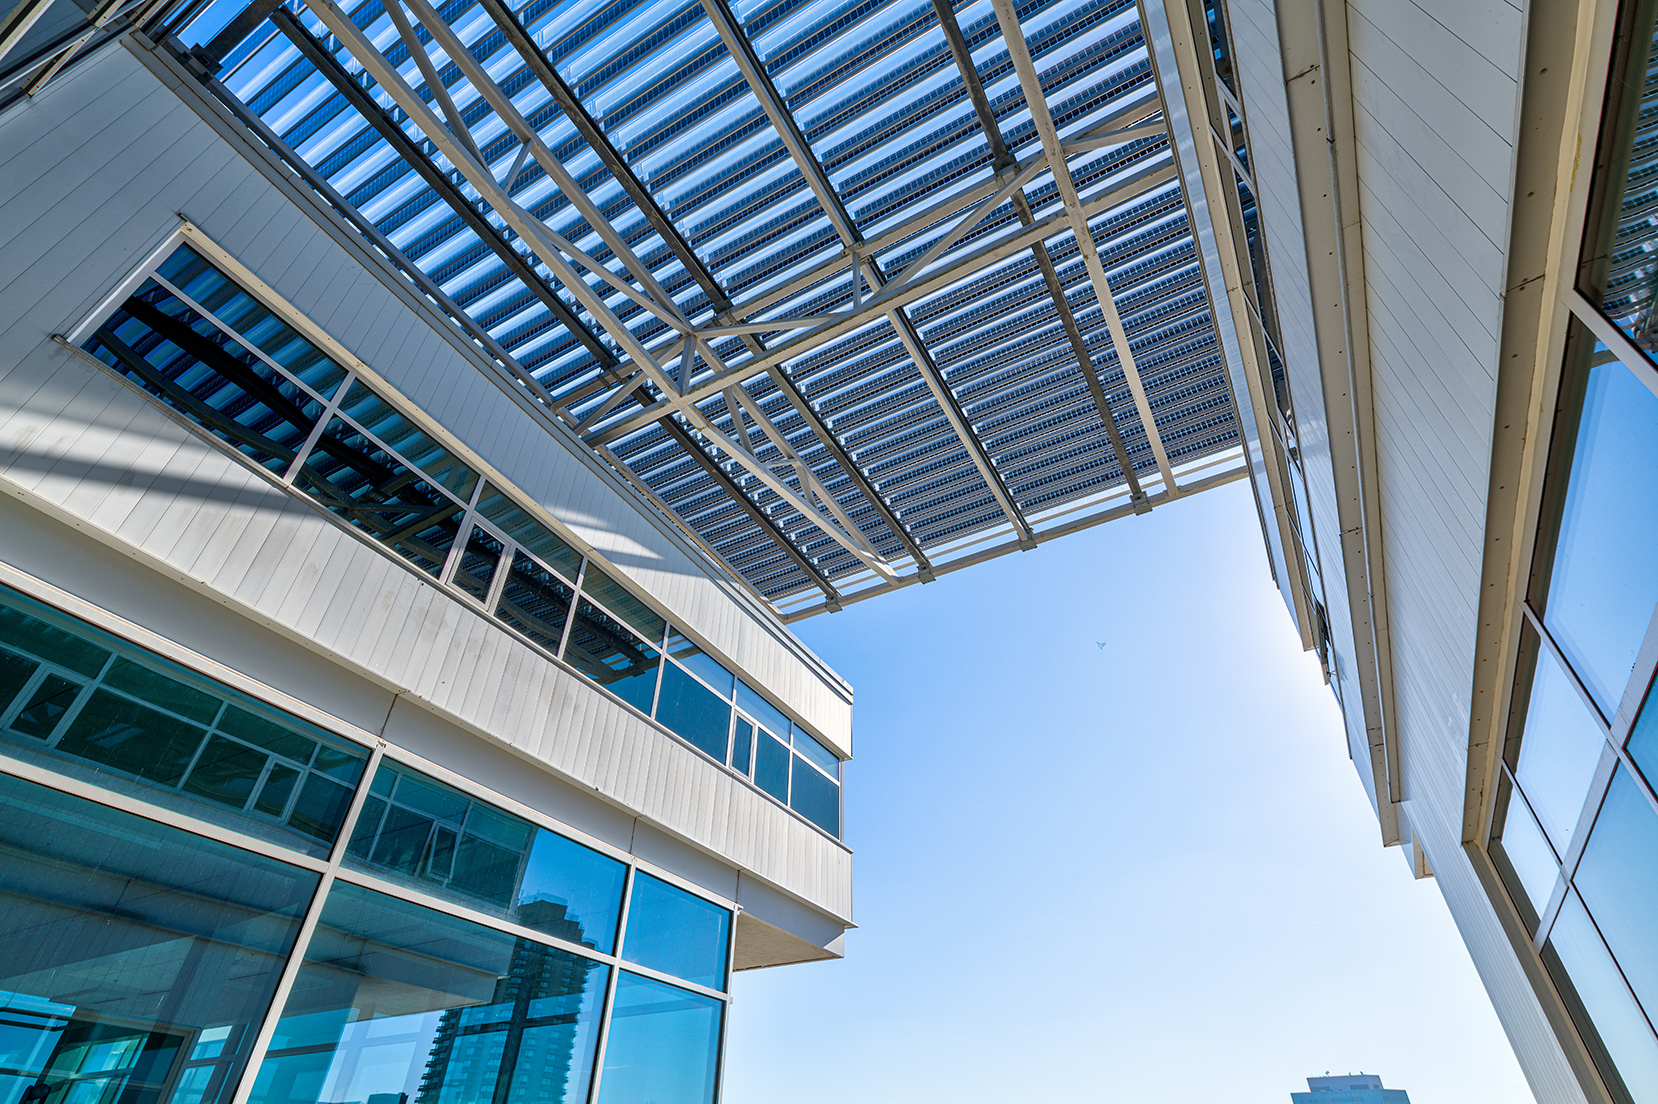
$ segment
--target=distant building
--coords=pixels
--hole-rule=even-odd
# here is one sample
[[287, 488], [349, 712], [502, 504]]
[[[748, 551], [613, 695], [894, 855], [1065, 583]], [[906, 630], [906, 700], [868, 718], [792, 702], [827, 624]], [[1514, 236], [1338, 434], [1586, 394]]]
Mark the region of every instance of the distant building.
[[1309, 1092], [1291, 1094], [1293, 1104], [1410, 1104], [1407, 1091], [1398, 1089], [1384, 1089], [1380, 1076], [1363, 1073], [1333, 1076], [1307, 1077]]

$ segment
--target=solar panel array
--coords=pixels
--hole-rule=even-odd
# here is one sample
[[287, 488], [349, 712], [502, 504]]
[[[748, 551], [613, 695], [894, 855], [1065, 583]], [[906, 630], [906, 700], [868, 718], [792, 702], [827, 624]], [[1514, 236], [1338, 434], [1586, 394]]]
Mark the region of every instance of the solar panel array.
[[[417, 15], [377, 0], [338, 10], [440, 115], [450, 103], [465, 125], [452, 127], [516, 204], [579, 250], [574, 267], [614, 317], [596, 317], [466, 171], [425, 130], [314, 11], [289, 0], [223, 55], [222, 87], [489, 337], [491, 347], [754, 591], [783, 610], [812, 608], [884, 579], [832, 532], [835, 520], [806, 493], [784, 496], [739, 460], [722, 434], [743, 434], [721, 389], [610, 440], [604, 433], [668, 396], [648, 380], [621, 384], [632, 370], [614, 325], [673, 368], [678, 331], [591, 268], [622, 269], [617, 234], [694, 327], [850, 313], [926, 253], [957, 218], [926, 213], [952, 195], [982, 198], [1044, 151], [990, 0], [941, 7], [928, 0], [748, 0], [542, 0], [509, 12], [496, 0], [450, 0], [436, 12], [611, 224], [601, 236]], [[713, 332], [689, 382], [738, 382], [873, 550], [903, 575], [1124, 494], [1126, 477], [1085, 373], [1095, 372], [1136, 478], [1158, 483], [1155, 455], [1070, 225], [1049, 167], [1024, 186], [1025, 215], [1006, 200], [927, 266], [951, 277], [822, 342], [808, 342], [769, 372], [745, 375], [742, 366], [811, 332], [808, 322], [743, 334]], [[1174, 468], [1236, 452], [1238, 428], [1185, 201], [1161, 119], [1153, 66], [1133, 0], [1032, 0], [1016, 10], [1054, 122], [1063, 137], [1137, 126], [1123, 141], [1082, 142], [1067, 164], [1084, 201], [1161, 444]], [[1041, 237], [1092, 363], [1081, 365], [1032, 248], [994, 249], [1021, 228], [1047, 219]], [[725, 12], [772, 88], [751, 88], [712, 15]], [[218, 0], [182, 38], [203, 43], [242, 9], [239, 0]], [[765, 109], [774, 91], [811, 152], [802, 165]], [[946, 33], [957, 29], [976, 71], [965, 81]], [[755, 456], [769, 464], [788, 458], [777, 441], [756, 435]], [[549, 67], [581, 106], [571, 111], [544, 74]], [[974, 102], [975, 82], [1001, 136], [990, 135]], [[427, 56], [414, 56], [397, 23], [406, 21]]]

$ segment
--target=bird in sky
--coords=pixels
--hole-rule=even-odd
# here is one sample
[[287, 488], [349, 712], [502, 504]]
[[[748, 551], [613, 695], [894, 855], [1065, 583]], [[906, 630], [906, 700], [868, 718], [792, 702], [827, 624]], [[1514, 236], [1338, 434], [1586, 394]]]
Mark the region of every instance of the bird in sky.
[[1098, 648], [1102, 650], [1106, 647], [1106, 642], [1100, 641], [1102, 642], [1096, 642]]

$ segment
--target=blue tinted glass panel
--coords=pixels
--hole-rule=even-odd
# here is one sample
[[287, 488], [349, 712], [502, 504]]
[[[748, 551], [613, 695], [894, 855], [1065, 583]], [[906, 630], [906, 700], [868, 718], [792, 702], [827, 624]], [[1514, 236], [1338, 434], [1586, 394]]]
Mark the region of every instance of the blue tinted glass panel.
[[663, 620], [624, 586], [609, 576], [594, 563], [589, 562], [582, 580], [582, 594], [597, 602], [640, 635], [641, 639], [654, 646], [661, 643], [666, 625]]
[[731, 767], [746, 776], [750, 771], [754, 734], [755, 730], [751, 724], [738, 718], [734, 725], [733, 747], [731, 758]]
[[349, 423], [333, 417], [296, 475], [295, 485], [315, 498], [321, 506], [374, 537], [433, 576], [438, 575], [457, 536], [465, 501], [449, 496]]
[[421, 474], [425, 480], [464, 501], [469, 500], [476, 483], [477, 475], [449, 451], [412, 422], [406, 415], [369, 388], [362, 379], [354, 381], [339, 407], [340, 411], [398, 455]]
[[576, 581], [582, 556], [566, 542], [537, 521], [503, 491], [492, 485], [486, 485], [478, 500], [477, 511], [568, 582]]
[[1562, 989], [1575, 995], [1618, 1074], [1636, 1101], [1658, 1099], [1658, 1042], [1576, 894], [1568, 892], [1548, 940], [1567, 978], [1555, 977]]
[[726, 761], [728, 731], [731, 719], [731, 707], [673, 663], [668, 663], [664, 669], [662, 690], [657, 710], [657, 719], [664, 725], [722, 763]]
[[512, 565], [500, 595], [496, 613], [497, 618], [549, 651], [558, 653], [574, 590], [564, 580], [521, 551], [515, 551]]
[[718, 1000], [622, 971], [618, 976], [598, 1104], [712, 1104], [716, 1088], [723, 1007]]
[[[1609, 358], [1589, 369], [1544, 612], [1547, 625], [1603, 712], [1608, 718], [1614, 714], [1658, 600], [1658, 561], [1650, 553], [1658, 543], [1658, 398], [1621, 362]], [[1595, 361], [1611, 357], [1605, 346], [1595, 344]]]
[[793, 743], [795, 750], [832, 777], [839, 780], [840, 759], [835, 753], [797, 725], [793, 730]]
[[324, 407], [319, 399], [287, 379], [164, 286], [151, 279], [109, 317], [83, 346], [88, 352], [273, 474], [283, 474], [294, 462]]
[[1653, 857], [1658, 854], [1658, 819], [1628, 771], [1620, 767], [1614, 776], [1573, 879], [1591, 915], [1640, 1002], [1649, 1009], [1658, 1009], [1658, 879], [1653, 878]]
[[180, 246], [157, 270], [160, 275], [322, 397], [330, 398], [345, 375], [344, 370], [247, 292], [194, 251], [189, 245]]
[[1, 1033], [0, 1100], [17, 1101], [36, 1084], [53, 1086], [47, 1101], [142, 1101], [151, 1104], [211, 1104], [229, 1100], [318, 881], [313, 873], [0, 774], [0, 908], [10, 935], [0, 942], [0, 1003], [6, 1011]]
[[623, 958], [709, 988], [724, 990], [731, 916], [727, 909], [642, 872], [636, 872], [629, 908]]
[[786, 802], [788, 798], [788, 791], [791, 754], [786, 746], [762, 731], [757, 734], [756, 760], [754, 775], [755, 784], [778, 800]]
[[585, 1104], [608, 968], [599, 963], [343, 882], [334, 883], [249, 1099], [260, 1104], [317, 1104], [336, 1101], [510, 1102], [514, 1104]]
[[1538, 819], [1559, 854], [1566, 851], [1606, 741], [1601, 727], [1548, 647], [1540, 647], [1526, 712], [1516, 777]]
[[584, 597], [580, 599], [563, 658], [580, 672], [648, 715], [651, 711], [660, 663], [660, 651], [602, 609]]
[[352, 837], [347, 860], [353, 867], [398, 879], [553, 936], [608, 953], [613, 946], [626, 868], [622, 863], [487, 804], [406, 767], [383, 761]]
[[796, 756], [790, 802], [791, 807], [834, 836], [839, 837], [839, 786], [808, 765], [805, 761]]
[[736, 704], [753, 719], [777, 735], [785, 735], [790, 732], [791, 722], [783, 713], [744, 682], [738, 680], [736, 684]]
[[481, 601], [487, 598], [504, 548], [501, 542], [481, 528], [473, 526], [461, 553], [453, 575], [453, 581], [456, 586]]
[[608, 954], [613, 950], [627, 868], [622, 863], [547, 830], [540, 830], [535, 837], [518, 894], [518, 920], [528, 926], [547, 931], [545, 917], [562, 908], [561, 920], [578, 928], [581, 936], [572, 940]]
[[1658, 708], [1653, 705], [1654, 695], [1649, 693], [1648, 698], [1643, 704], [1627, 743], [1627, 750], [1649, 782], [1658, 777]]
[[[694, 643], [676, 629], [670, 632], [667, 645], [669, 655], [694, 672], [724, 697], [731, 698], [735, 679], [731, 672], [721, 664], [705, 653]], [[756, 715], [755, 719], [765, 721], [765, 717]]]
[[239, 693], [8, 590], [0, 589], [0, 740], [14, 755], [48, 764], [51, 769], [317, 855], [328, 852], [368, 753], [303, 721], [260, 705]]
[[1535, 913], [1541, 914], [1554, 888], [1558, 867], [1553, 853], [1521, 797], [1511, 791], [1500, 839], [1493, 840], [1507, 859], [1520, 883], [1519, 887]]

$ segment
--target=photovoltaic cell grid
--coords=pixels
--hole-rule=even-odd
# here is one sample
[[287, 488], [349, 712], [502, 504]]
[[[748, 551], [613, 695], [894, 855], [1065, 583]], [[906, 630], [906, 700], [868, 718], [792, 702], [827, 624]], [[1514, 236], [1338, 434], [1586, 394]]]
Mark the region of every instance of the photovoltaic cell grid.
[[[922, 257], [953, 221], [916, 217], [954, 192], [994, 179], [995, 156], [931, 0], [756, 0], [730, 9], [818, 163], [797, 164], [698, 0], [533, 0], [514, 15], [696, 255], [688, 268], [480, 2], [452, 0], [439, 13], [691, 321], [701, 328], [737, 318], [795, 318], [851, 309], [856, 298], [843, 237], [810, 185], [819, 166], [885, 279]], [[1002, 256], [900, 307], [934, 364], [919, 367], [887, 315], [788, 359], [781, 367], [805, 411], [766, 373], [746, 380], [748, 394], [879, 554], [896, 565], [1011, 527], [1008, 516], [923, 375], [934, 365], [1019, 513], [1030, 520], [1121, 487], [1125, 477], [1031, 249]], [[628, 368], [611, 335], [560, 285], [572, 327], [479, 234], [480, 217], [525, 258], [535, 255], [313, 12], [292, 0], [223, 57], [223, 85], [440, 287], [577, 421], [591, 415]], [[1236, 447], [1239, 431], [1167, 137], [1157, 133], [1077, 153], [1068, 163], [1081, 196], [1123, 195], [1089, 219], [1169, 461], [1174, 467]], [[605, 443], [615, 461], [761, 596], [785, 608], [873, 577], [868, 565], [728, 455], [706, 431], [675, 415]], [[1034, 0], [1016, 9], [1060, 136], [1160, 118], [1152, 65], [1132, 0]], [[603, 266], [622, 269], [616, 256], [422, 25], [410, 22], [481, 157], [518, 204]], [[1059, 220], [1045, 242], [1136, 472], [1154, 482], [1157, 467], [1073, 233]], [[1007, 148], [1022, 163], [1043, 150], [990, 2], [975, 0], [954, 13]], [[312, 41], [455, 186], [448, 200], [296, 44], [295, 27]], [[380, 0], [368, 0], [348, 16], [430, 104], [442, 103]], [[659, 318], [580, 270], [636, 339], [666, 359], [677, 334]], [[791, 338], [788, 331], [709, 337], [713, 353], [730, 369]], [[934, 263], [943, 265], [1020, 226], [1014, 206], [1006, 201]], [[1023, 189], [1036, 219], [1061, 211], [1052, 172], [1044, 168]], [[242, 6], [219, 0], [182, 37], [203, 42]], [[648, 384], [595, 423], [601, 431], [663, 396]], [[700, 414], [718, 431], [736, 429], [723, 393], [698, 399]], [[780, 459], [775, 442], [759, 441], [759, 459]], [[856, 296], [873, 295], [875, 276], [865, 275]]]

